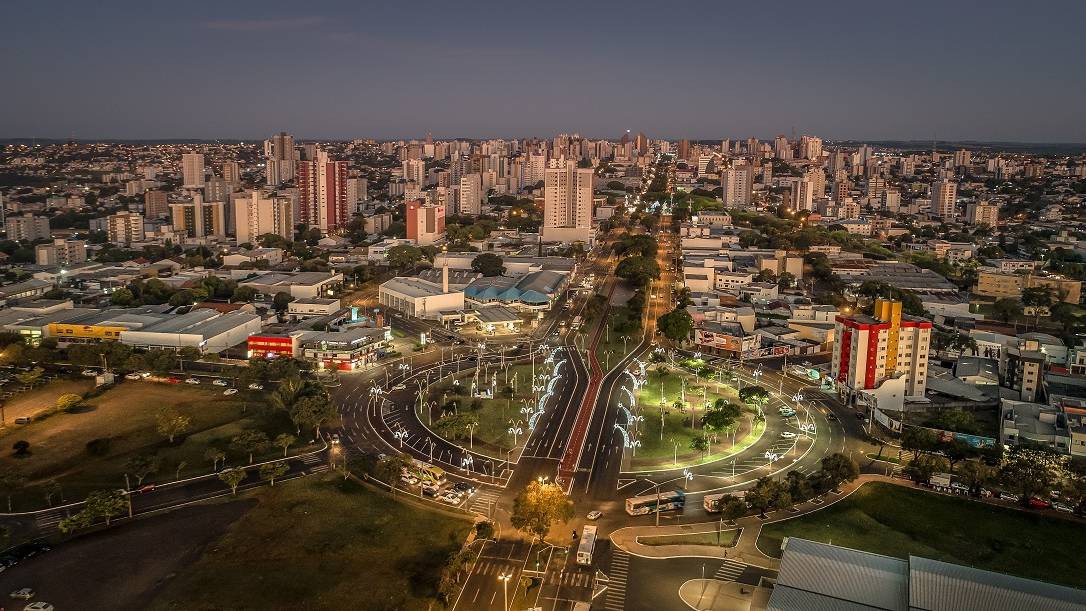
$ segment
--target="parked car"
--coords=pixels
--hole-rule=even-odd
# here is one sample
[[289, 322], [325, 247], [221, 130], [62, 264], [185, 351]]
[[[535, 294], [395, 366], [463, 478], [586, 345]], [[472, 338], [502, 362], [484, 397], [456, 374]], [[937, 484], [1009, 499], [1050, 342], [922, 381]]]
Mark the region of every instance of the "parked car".
[[98, 375], [98, 371], [91, 369], [84, 369], [81, 374], [86, 377], [94, 377]]
[[598, 510], [594, 510], [589, 512], [586, 516], [588, 520], [593, 521], [598, 520], [603, 515], [602, 511]]
[[186, 385], [187, 384], [196, 385], [200, 385], [201, 381], [195, 377], [191, 377], [185, 380]]
[[28, 424], [32, 421], [32, 417], [22, 416], [14, 419], [15, 424]]
[[458, 505], [461, 501], [461, 497], [458, 496], [450, 492], [448, 492], [440, 497], [441, 501], [451, 505]]
[[402, 383], [392, 386], [392, 390], [402, 390], [406, 389], [406, 385]]
[[226, 380], [220, 379], [217, 379], [213, 380], [212, 384], [218, 386], [227, 386], [228, 384]]
[[1007, 501], [1016, 502], [1020, 500], [1018, 495], [1008, 492], [1003, 491], [999, 493], [999, 499]]
[[432, 484], [426, 484], [421, 489], [423, 496], [436, 497], [440, 491], [438, 487]]
[[1031, 497], [1028, 502], [1028, 505], [1033, 508], [1044, 509], [1052, 507], [1052, 503], [1046, 500], [1036, 497]]
[[10, 598], [15, 599], [29, 600], [35, 597], [36, 593], [33, 589], [28, 587], [17, 590], [10, 593]]
[[126, 380], [135, 380], [137, 381], [142, 379], [140, 375], [137, 373], [129, 373], [124, 376]]
[[37, 601], [24, 606], [24, 611], [54, 611], [54, 607], [52, 604], [42, 601]]
[[230, 396], [235, 394], [239, 391], [238, 390], [233, 388], [229, 388], [225, 390], [224, 389], [223, 395]]
[[458, 493], [470, 496], [476, 492], [476, 488], [470, 484], [463, 482], [458, 482], [452, 489]]
[[401, 482], [405, 484], [410, 486], [414, 486], [419, 483], [419, 479], [411, 475], [402, 475], [401, 478]]
[[780, 437], [784, 439], [794, 439], [797, 437], [796, 433], [795, 433], [788, 431], [785, 431], [781, 432]]
[[1061, 512], [1072, 513], [1074, 512], [1074, 508], [1064, 503], [1060, 502], [1053, 502], [1052, 507], [1056, 510]]
[[247, 386], [251, 390], [263, 390], [264, 388], [265, 387], [261, 384], [257, 383], [252, 383]]

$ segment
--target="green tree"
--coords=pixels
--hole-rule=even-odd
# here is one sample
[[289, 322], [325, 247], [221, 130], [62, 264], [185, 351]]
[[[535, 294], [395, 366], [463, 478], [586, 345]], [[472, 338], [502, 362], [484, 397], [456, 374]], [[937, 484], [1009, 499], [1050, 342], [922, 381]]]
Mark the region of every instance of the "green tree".
[[246, 430], [233, 437], [230, 443], [231, 448], [240, 453], [248, 455], [248, 463], [252, 464], [254, 458], [254, 454], [263, 450], [268, 447], [269, 443], [267, 435], [261, 431], [251, 430]]
[[220, 480], [227, 484], [231, 488], [232, 494], [236, 495], [237, 489], [242, 481], [246, 478], [247, 474], [243, 468], [232, 468], [220, 472], [218, 476]]
[[492, 253], [481, 253], [474, 258], [471, 264], [472, 270], [487, 277], [502, 276], [506, 270], [501, 257]]
[[626, 279], [636, 286], [647, 286], [651, 280], [658, 279], [660, 275], [659, 267], [655, 259], [639, 256], [631, 256], [621, 260], [616, 267], [614, 274], [615, 276]]
[[126, 288], [121, 288], [114, 291], [110, 296], [110, 301], [112, 305], [120, 307], [130, 307], [136, 304], [136, 301], [132, 291]]
[[760, 386], [749, 386], [740, 390], [738, 393], [739, 398], [745, 403], [752, 406], [763, 406], [770, 400], [770, 393], [764, 388]]
[[239, 286], [234, 291], [231, 297], [231, 301], [235, 303], [250, 303], [254, 300], [257, 293], [256, 290], [248, 286]]
[[0, 493], [5, 496], [7, 505], [8, 513], [13, 512], [13, 497], [15, 493], [21, 491], [26, 484], [26, 478], [22, 473], [6, 467], [0, 474]]
[[904, 430], [901, 439], [901, 446], [903, 450], [912, 452], [914, 462], [922, 454], [931, 452], [935, 450], [938, 444], [938, 438], [935, 432], [921, 427], [909, 427]]
[[56, 411], [69, 411], [73, 409], [83, 401], [82, 397], [80, 395], [72, 393], [66, 393], [59, 396], [56, 401]]
[[34, 367], [32, 370], [15, 374], [15, 379], [25, 386], [33, 387], [39, 382], [44, 374], [44, 370], [40, 367]]
[[1047, 448], [1038, 447], [1016, 446], [1006, 456], [999, 470], [999, 480], [1006, 487], [1018, 494], [1023, 505], [1027, 505], [1030, 498], [1039, 494], [1045, 494], [1052, 489], [1056, 481], [1062, 474], [1062, 457]]
[[283, 456], [286, 458], [289, 447], [296, 441], [296, 437], [286, 433], [284, 433], [277, 436], [274, 441], [275, 445], [283, 449]]
[[287, 311], [288, 304], [295, 299], [288, 293], [282, 291], [275, 294], [273, 298], [273, 308], [276, 312], [281, 314]]
[[679, 342], [687, 339], [693, 331], [693, 320], [689, 313], [684, 309], [677, 309], [674, 310], [661, 316], [657, 319], [657, 328], [670, 340]]
[[940, 457], [928, 455], [922, 455], [912, 460], [905, 466], [904, 471], [916, 484], [924, 484], [928, 483], [934, 474], [946, 470], [948, 463]]
[[420, 263], [425, 257], [424, 253], [418, 247], [410, 245], [400, 245], [390, 248], [386, 253], [386, 257], [389, 265], [398, 270], [406, 270], [414, 267]]
[[405, 469], [411, 468], [411, 462], [405, 457], [398, 455], [389, 455], [378, 461], [375, 466], [374, 471], [374, 476], [380, 481], [382, 481], [389, 485], [391, 491], [395, 494], [396, 485]]
[[126, 463], [125, 467], [127, 472], [136, 477], [137, 485], [141, 485], [144, 479], [149, 475], [158, 471], [161, 464], [161, 460], [157, 455], [151, 454], [142, 454], [131, 457]]
[[106, 525], [110, 524], [111, 519], [123, 513], [127, 507], [128, 501], [124, 492], [119, 490], [93, 491], [86, 499], [82, 513], [87, 512], [91, 524], [95, 518], [104, 518]]
[[796, 502], [804, 502], [814, 496], [814, 489], [809, 478], [804, 474], [796, 470], [791, 470], [787, 473], [785, 481], [792, 499]]
[[176, 437], [188, 431], [191, 425], [191, 418], [179, 412], [172, 408], [164, 408], [156, 415], [156, 427], [159, 434], [166, 438], [172, 446]]
[[992, 304], [992, 311], [994, 315], [1005, 323], [1007, 323], [1013, 318], [1017, 318], [1021, 316], [1023, 312], [1021, 304], [1016, 300], [1009, 298], [1001, 298]]
[[569, 520], [573, 517], [573, 502], [558, 485], [533, 481], [516, 496], [510, 520], [515, 528], [529, 534], [541, 542], [549, 530], [552, 524]]
[[314, 429], [314, 438], [320, 438], [320, 427], [332, 420], [337, 416], [336, 408], [328, 398], [323, 396], [311, 396], [300, 398], [291, 409], [290, 416], [300, 433], [301, 427], [310, 427]]
[[828, 489], [833, 489], [843, 483], [851, 482], [859, 476], [859, 467], [849, 456], [839, 453], [835, 453], [821, 459], [821, 475], [828, 485]]
[[259, 474], [261, 478], [269, 481], [270, 485], [273, 486], [276, 479], [284, 475], [289, 471], [289, 467], [285, 461], [275, 461], [277, 462], [266, 463], [260, 466], [259, 470]]
[[211, 447], [206, 450], [204, 456], [206, 460], [213, 462], [213, 472], [218, 470], [218, 465], [220, 461], [224, 461], [226, 457], [225, 453], [220, 449]]
[[734, 522], [745, 515], [747, 511], [747, 506], [745, 500], [735, 495], [727, 495], [720, 500], [721, 511], [723, 519], [729, 522]]

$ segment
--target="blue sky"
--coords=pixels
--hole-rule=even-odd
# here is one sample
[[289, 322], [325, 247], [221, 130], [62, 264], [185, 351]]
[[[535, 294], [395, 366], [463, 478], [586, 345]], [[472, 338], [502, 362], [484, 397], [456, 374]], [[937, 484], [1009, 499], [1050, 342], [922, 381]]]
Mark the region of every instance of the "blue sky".
[[549, 136], [563, 131], [614, 138], [627, 129], [667, 138], [769, 137], [792, 130], [849, 139], [957, 139], [1086, 142], [1086, 57], [1079, 28], [1086, 20], [1085, 2], [750, 2], [347, 2], [202, 2], [62, 2], [7, 0], [0, 8], [5, 29], [0, 41], [0, 66], [5, 82], [0, 137], [156, 138], [260, 138], [283, 129], [303, 138], [421, 137], [430, 129], [436, 137]]

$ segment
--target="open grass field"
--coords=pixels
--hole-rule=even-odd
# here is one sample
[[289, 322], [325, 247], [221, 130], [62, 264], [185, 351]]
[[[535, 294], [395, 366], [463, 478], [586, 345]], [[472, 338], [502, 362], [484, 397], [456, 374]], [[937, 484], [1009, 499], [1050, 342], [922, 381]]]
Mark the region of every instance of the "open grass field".
[[[61, 489], [49, 500], [52, 504], [81, 499], [92, 490], [123, 487], [127, 461], [137, 455], [156, 455], [159, 461], [159, 469], [147, 477], [145, 482], [163, 481], [210, 472], [212, 465], [204, 456], [210, 447], [219, 448], [227, 454], [227, 464], [243, 464], [249, 457], [230, 450], [230, 439], [242, 431], [253, 428], [262, 431], [272, 440], [279, 433], [294, 433], [294, 427], [285, 414], [268, 412], [258, 397], [241, 394], [225, 398], [220, 387], [161, 384], [150, 382], [124, 382], [86, 401], [72, 413], [58, 412], [25, 425], [0, 430], [0, 472], [16, 473], [25, 480], [25, 486], [14, 495], [13, 506], [17, 512], [47, 507], [45, 491], [49, 482], [55, 481]], [[157, 431], [157, 415], [167, 407], [192, 419], [188, 431], [176, 438], [173, 444]], [[17, 457], [9, 450], [18, 439], [30, 443], [29, 455]], [[269, 447], [256, 456], [282, 455], [282, 449]], [[98, 439], [99, 451], [92, 451], [86, 444]], [[51, 384], [40, 391], [52, 392]], [[295, 450], [305, 442], [296, 442]]]
[[471, 523], [404, 505], [384, 495], [369, 490], [354, 481], [330, 476], [320, 479], [311, 477], [260, 490], [258, 505], [233, 524], [225, 537], [209, 547], [200, 559], [179, 573], [164, 589], [149, 608], [160, 611], [182, 609], [357, 609], [371, 611], [441, 609], [434, 599], [441, 571], [449, 554], [461, 547]]
[[884, 483], [868, 483], [846, 498], [822, 510], [798, 518], [763, 526], [758, 542], [759, 548], [768, 555], [779, 558], [782, 538], [793, 536], [901, 558], [914, 555], [1081, 588], [1086, 586], [1086, 556], [1068, 552], [1067, 542], [1081, 540], [1086, 534], [1086, 526], [1077, 521], [988, 505], [973, 501]]
[[[5, 418], [8, 428], [14, 427], [14, 419], [22, 417], [34, 417], [40, 413], [52, 410], [55, 406], [57, 398], [63, 394], [73, 393], [81, 395], [94, 388], [95, 383], [93, 379], [58, 379], [32, 390], [14, 395], [4, 405]], [[6, 433], [5, 429], [0, 428], [0, 434]]]

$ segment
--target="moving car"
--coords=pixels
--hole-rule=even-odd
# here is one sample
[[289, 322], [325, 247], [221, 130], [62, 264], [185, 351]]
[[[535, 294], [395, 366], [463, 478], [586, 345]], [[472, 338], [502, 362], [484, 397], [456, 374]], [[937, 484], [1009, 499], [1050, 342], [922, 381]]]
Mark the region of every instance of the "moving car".
[[239, 390], [232, 388], [228, 388], [222, 393], [227, 396], [228, 396], [236, 394]]
[[251, 390], [263, 390], [264, 388], [262, 384], [256, 383], [252, 383], [247, 386]]
[[588, 520], [593, 521], [598, 520], [603, 515], [602, 511], [594, 510], [589, 512], [586, 516]]
[[185, 380], [185, 384], [197, 385], [201, 384], [200, 380], [194, 377], [191, 377]]
[[93, 377], [98, 375], [98, 371], [91, 369], [86, 369], [82, 371], [82, 375], [86, 377]]
[[1028, 502], [1029, 506], [1033, 508], [1043, 509], [1052, 507], [1052, 503], [1043, 499], [1036, 497], [1031, 497]]
[[1007, 501], [1017, 502], [1020, 500], [1018, 495], [1008, 492], [999, 492], [999, 499]]
[[402, 383], [392, 386], [392, 390], [402, 390], [406, 389], [406, 385]]
[[136, 492], [141, 493], [146, 493], [156, 490], [156, 484], [145, 484], [136, 489]]
[[794, 439], [798, 436], [794, 433], [789, 431], [784, 431], [780, 433], [780, 437], [786, 439]]
[[792, 417], [796, 415], [795, 411], [791, 409], [781, 409], [779, 413], [780, 413], [781, 416], [788, 418], [788, 417]]
[[42, 601], [36, 601], [24, 607], [24, 611], [54, 611], [54, 607], [52, 604]]
[[130, 373], [123, 376], [128, 380], [140, 380], [143, 378], [137, 373]]
[[11, 592], [9, 596], [13, 599], [17, 599], [28, 600], [32, 599], [36, 595], [35, 591], [31, 588], [21, 588], [21, 589]]
[[225, 380], [221, 379], [217, 379], [213, 380], [212, 384], [218, 386], [227, 386], [228, 384]]

